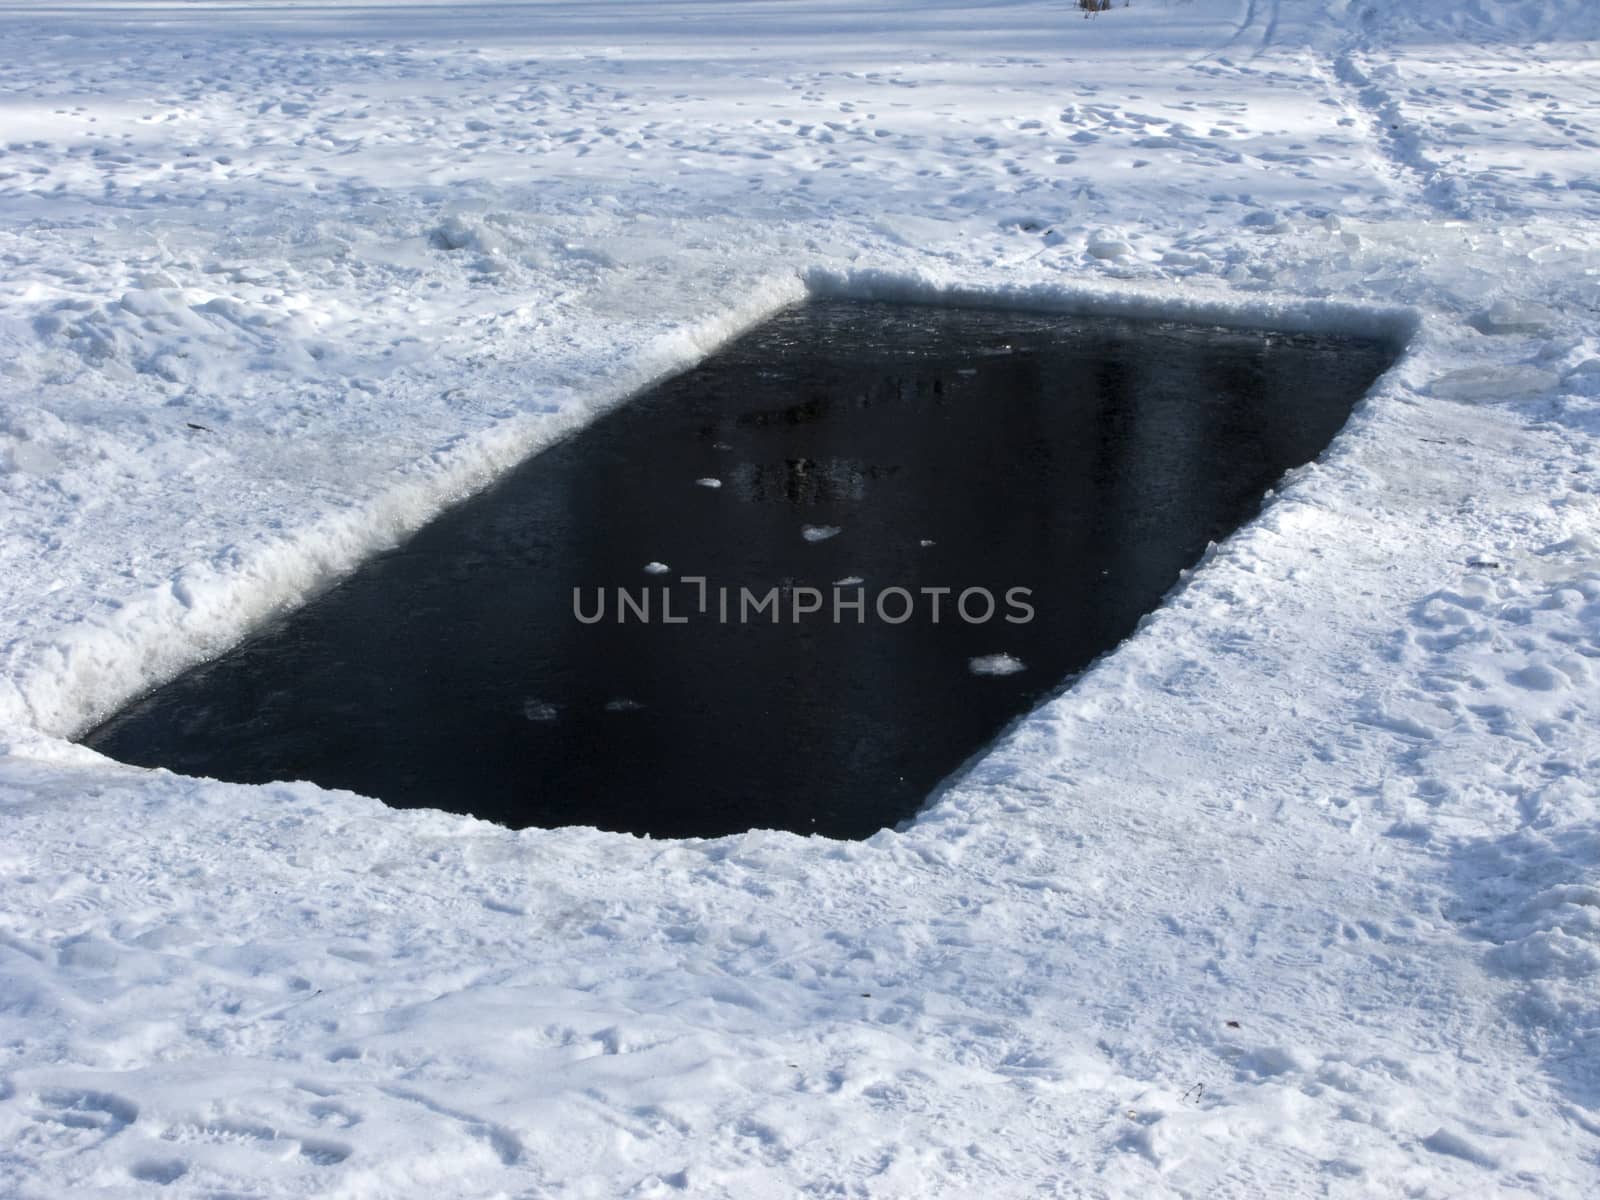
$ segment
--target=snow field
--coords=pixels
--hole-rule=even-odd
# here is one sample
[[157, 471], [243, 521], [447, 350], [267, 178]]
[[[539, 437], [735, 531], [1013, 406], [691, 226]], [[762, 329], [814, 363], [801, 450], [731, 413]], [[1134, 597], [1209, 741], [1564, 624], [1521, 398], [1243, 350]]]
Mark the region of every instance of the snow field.
[[[1160, 2], [1082, 20], [1059, 3], [533, 2], [487, 5], [0, 5], [0, 974], [0, 1196], [148, 1196], [1590, 1196], [1599, 1184], [1596, 663], [1600, 661], [1600, 315], [1594, 100], [1600, 11], [1582, 0]], [[760, 831], [710, 842], [652, 842], [580, 829], [517, 832], [289, 782], [251, 789], [117, 766], [62, 739], [119, 701], [226, 644], [547, 441], [805, 293], [964, 299], [1395, 335], [1409, 349], [1320, 462], [1289, 477], [1260, 519], [1214, 550], [1136, 636], [1024, 722], [907, 829], [848, 844]]]

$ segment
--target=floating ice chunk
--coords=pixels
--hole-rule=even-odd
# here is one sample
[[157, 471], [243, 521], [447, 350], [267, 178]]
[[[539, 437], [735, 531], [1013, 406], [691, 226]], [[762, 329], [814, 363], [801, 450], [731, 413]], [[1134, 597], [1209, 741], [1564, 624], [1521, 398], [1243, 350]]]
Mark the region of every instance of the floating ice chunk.
[[694, 482], [699, 486], [712, 489], [717, 489], [722, 487], [722, 481], [716, 478], [707, 477], [698, 479]]
[[643, 569], [647, 574], [658, 575], [667, 573], [670, 569], [668, 565], [659, 561], [653, 561], [646, 564]]
[[1000, 676], [1013, 674], [1025, 670], [1025, 663], [1006, 652], [976, 657], [969, 660], [969, 669], [973, 674], [983, 676]]
[[823, 541], [833, 537], [842, 532], [839, 526], [828, 526], [805, 525], [802, 529], [802, 536], [807, 542], [814, 543]]
[[1488, 308], [1472, 317], [1469, 323], [1481, 332], [1487, 334], [1539, 333], [1557, 322], [1558, 316], [1554, 310], [1543, 304], [1502, 299], [1496, 301]]
[[524, 717], [530, 721], [554, 721], [558, 715], [558, 710], [555, 705], [533, 698], [529, 698], [523, 702], [522, 710]]
[[1549, 370], [1525, 364], [1471, 366], [1451, 371], [1433, 380], [1429, 387], [1430, 392], [1437, 397], [1464, 401], [1517, 398], [1549, 390], [1559, 382], [1559, 377]]

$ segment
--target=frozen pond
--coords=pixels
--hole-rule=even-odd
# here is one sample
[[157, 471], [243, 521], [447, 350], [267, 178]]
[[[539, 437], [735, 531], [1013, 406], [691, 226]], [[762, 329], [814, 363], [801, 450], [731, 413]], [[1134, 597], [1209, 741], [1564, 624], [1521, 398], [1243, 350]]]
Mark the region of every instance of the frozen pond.
[[712, 835], [763, 826], [857, 838], [912, 816], [937, 785], [1018, 716], [1124, 638], [1206, 548], [1250, 518], [1282, 472], [1317, 456], [1394, 354], [1383, 342], [1021, 312], [819, 301], [790, 310], [541, 454], [308, 605], [120, 712], [83, 740], [123, 761], [243, 782], [304, 778], [408, 806], [444, 807], [516, 826], [582, 824], [659, 836]]

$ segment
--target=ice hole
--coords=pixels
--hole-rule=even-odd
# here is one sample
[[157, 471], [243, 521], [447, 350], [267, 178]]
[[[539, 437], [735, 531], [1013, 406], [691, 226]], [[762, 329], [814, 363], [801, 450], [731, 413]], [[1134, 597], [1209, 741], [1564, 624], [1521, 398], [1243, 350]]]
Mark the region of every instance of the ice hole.
[[396, 807], [442, 807], [518, 827], [576, 824], [660, 836], [715, 835], [762, 827], [855, 838], [909, 819], [948, 776], [1016, 719], [1126, 637], [1208, 547], [1251, 518], [1283, 472], [1318, 456], [1395, 353], [1383, 340], [1016, 311], [825, 300], [794, 307], [548, 449], [302, 608], [125, 708], [85, 737], [86, 744], [124, 761], [239, 782], [305, 779], [378, 797]]

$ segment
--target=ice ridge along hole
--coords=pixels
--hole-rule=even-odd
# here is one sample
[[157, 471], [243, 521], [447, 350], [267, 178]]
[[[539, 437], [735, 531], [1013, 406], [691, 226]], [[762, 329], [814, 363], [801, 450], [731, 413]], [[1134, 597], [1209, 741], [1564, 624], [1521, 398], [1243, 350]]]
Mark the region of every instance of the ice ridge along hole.
[[833, 301], [797, 306], [535, 457], [309, 604], [122, 710], [83, 739], [120, 760], [244, 783], [304, 778], [406, 807], [440, 807], [516, 826], [577, 824], [658, 836], [718, 835], [760, 826], [859, 838], [912, 816], [939, 782], [1019, 715], [1129, 633], [1206, 547], [1250, 518], [1282, 472], [1317, 456], [1394, 355], [1383, 341], [1007, 311]]

